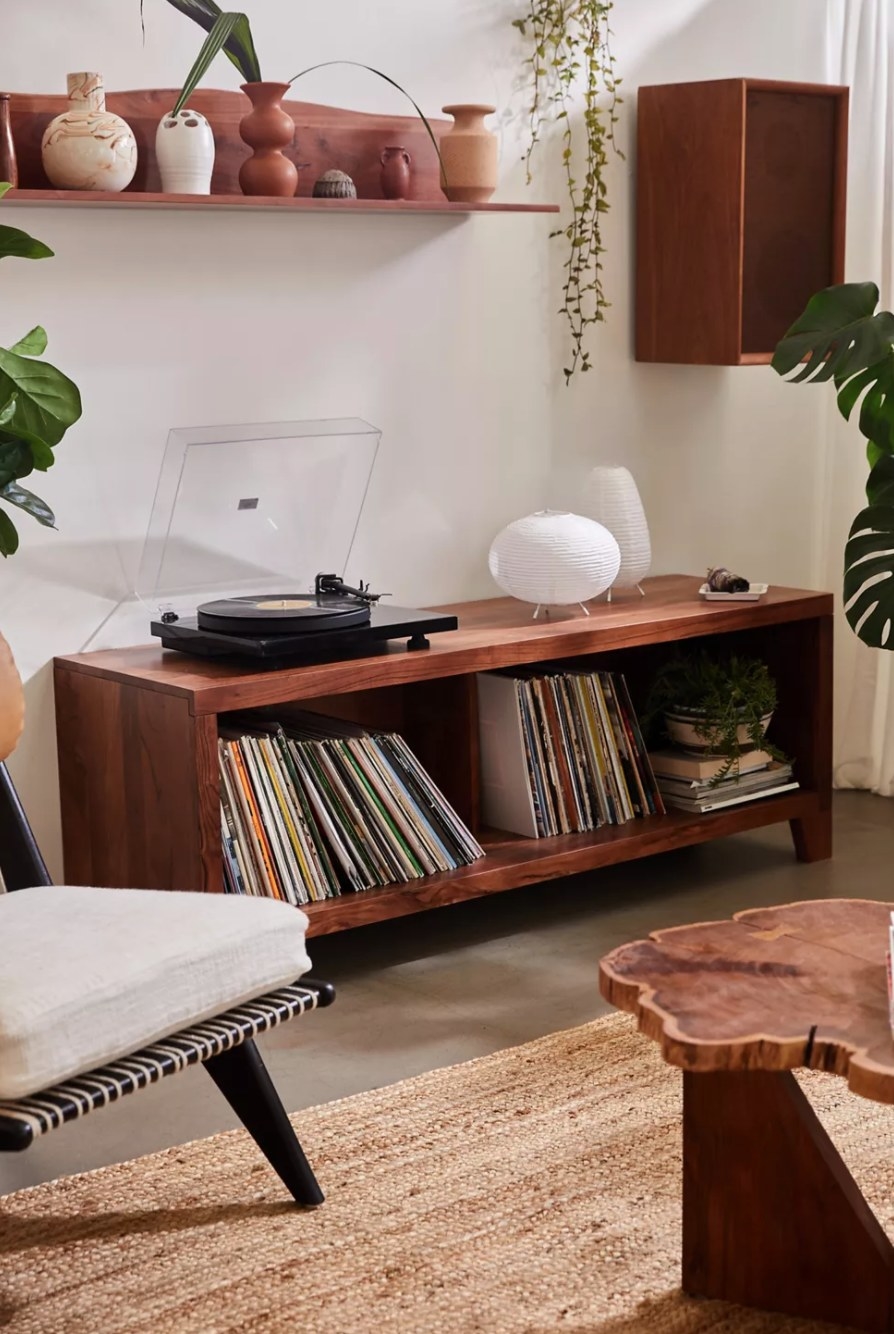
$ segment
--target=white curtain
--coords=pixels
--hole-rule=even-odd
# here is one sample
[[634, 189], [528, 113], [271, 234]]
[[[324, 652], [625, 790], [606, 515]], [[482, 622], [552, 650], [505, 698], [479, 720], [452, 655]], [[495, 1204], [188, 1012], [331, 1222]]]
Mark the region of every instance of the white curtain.
[[[827, 0], [828, 81], [850, 86], [850, 120], [846, 279], [850, 281], [873, 280], [880, 286], [883, 308], [892, 309], [894, 261], [894, 0]], [[829, 410], [821, 464], [821, 511], [818, 544], [821, 585], [835, 590], [839, 611], [836, 627], [836, 731], [835, 780], [838, 787], [865, 788], [894, 797], [894, 652], [870, 649], [857, 640], [840, 611], [844, 545], [851, 522], [865, 503], [865, 485], [868, 471], [864, 443], [854, 420], [849, 425], [839, 417], [830, 386], [817, 387], [816, 392], [828, 392]]]

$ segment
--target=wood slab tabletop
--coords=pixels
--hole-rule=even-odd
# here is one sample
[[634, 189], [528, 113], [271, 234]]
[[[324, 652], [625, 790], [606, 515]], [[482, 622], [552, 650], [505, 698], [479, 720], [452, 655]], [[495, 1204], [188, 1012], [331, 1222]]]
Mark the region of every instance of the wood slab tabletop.
[[746, 911], [726, 920], [664, 930], [615, 950], [600, 962], [600, 989], [610, 1003], [637, 1016], [641, 1031], [661, 1045], [664, 1060], [689, 1072], [766, 1070], [777, 1071], [806, 1067], [846, 1076], [851, 1091], [880, 1102], [894, 1103], [894, 1050], [888, 1012], [886, 957], [891, 904], [865, 900], [828, 899]]

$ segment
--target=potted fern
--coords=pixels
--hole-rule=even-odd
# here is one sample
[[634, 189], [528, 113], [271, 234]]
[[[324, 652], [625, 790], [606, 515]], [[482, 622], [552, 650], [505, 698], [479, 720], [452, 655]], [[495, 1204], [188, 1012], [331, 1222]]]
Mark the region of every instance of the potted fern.
[[[43, 500], [19, 483], [35, 471], [46, 471], [54, 464], [54, 449], [81, 414], [80, 392], [70, 379], [42, 358], [47, 345], [47, 334], [41, 326], [36, 326], [10, 347], [0, 347], [0, 554], [5, 558], [17, 552], [20, 538], [8, 507], [22, 511], [44, 526], [55, 527], [54, 513]], [[52, 257], [53, 251], [43, 243], [15, 227], [0, 225], [0, 258], [13, 257], [36, 260]], [[0, 199], [11, 188], [9, 183], [0, 183]]]
[[733, 655], [717, 658], [703, 650], [678, 653], [662, 667], [652, 684], [644, 716], [646, 730], [654, 736], [664, 735], [677, 746], [724, 758], [724, 765], [711, 782], [712, 787], [738, 771], [739, 758], [744, 751], [763, 750], [779, 761], [786, 759], [765, 737], [777, 704], [776, 686], [765, 663], [760, 660]]

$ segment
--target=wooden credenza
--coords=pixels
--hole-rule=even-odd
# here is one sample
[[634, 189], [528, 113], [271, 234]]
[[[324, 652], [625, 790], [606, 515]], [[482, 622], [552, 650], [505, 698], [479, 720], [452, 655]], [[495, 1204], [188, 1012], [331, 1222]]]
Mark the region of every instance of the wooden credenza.
[[[291, 704], [401, 732], [486, 848], [485, 859], [452, 872], [308, 906], [312, 935], [334, 932], [789, 820], [798, 857], [809, 862], [831, 856], [832, 680], [832, 596], [822, 593], [775, 587], [758, 603], [706, 603], [697, 598], [698, 578], [665, 575], [645, 581], [646, 596], [589, 605], [592, 613], [531, 620], [531, 607], [505, 597], [444, 608], [459, 615], [460, 629], [433, 637], [428, 652], [392, 648], [367, 657], [272, 671], [194, 658], [150, 646], [59, 657], [54, 665], [66, 883], [222, 892], [223, 888], [217, 744], [219, 719], [230, 713]], [[771, 735], [795, 760], [801, 790], [703, 816], [674, 812], [588, 833], [536, 840], [482, 827], [480, 814], [476, 672], [531, 663], [584, 665], [625, 672], [635, 705], [641, 706], [655, 671], [681, 641], [699, 641], [763, 658], [777, 682], [779, 703]]]

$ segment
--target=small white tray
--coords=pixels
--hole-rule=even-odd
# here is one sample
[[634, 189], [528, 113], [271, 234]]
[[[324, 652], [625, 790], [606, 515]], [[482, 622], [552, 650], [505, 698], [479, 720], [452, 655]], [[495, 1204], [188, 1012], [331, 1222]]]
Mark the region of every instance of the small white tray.
[[704, 600], [715, 601], [750, 602], [758, 600], [767, 593], [769, 585], [765, 584], [752, 583], [748, 592], [731, 593], [711, 590], [706, 582], [699, 588], [699, 594]]

